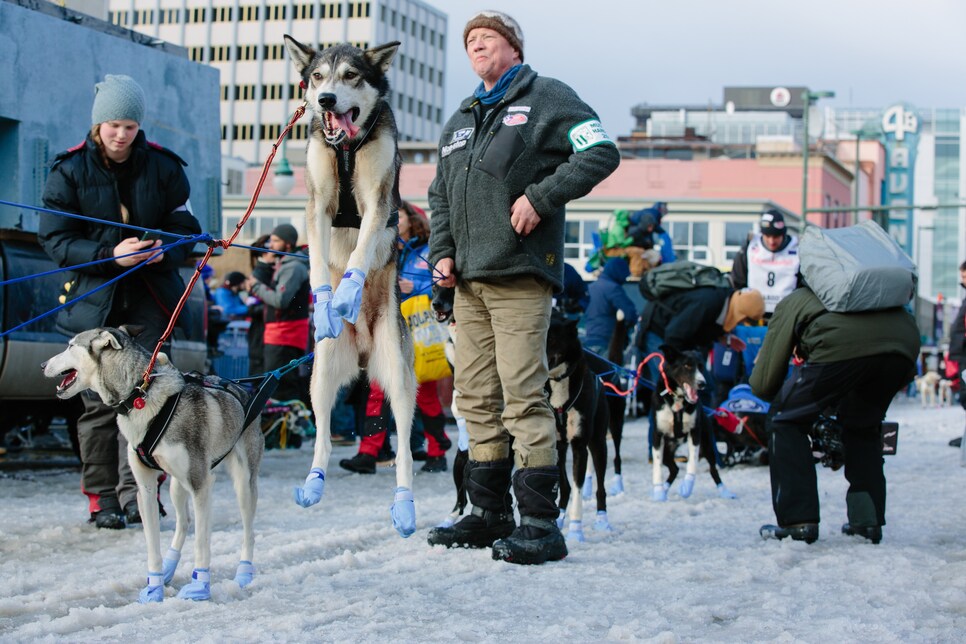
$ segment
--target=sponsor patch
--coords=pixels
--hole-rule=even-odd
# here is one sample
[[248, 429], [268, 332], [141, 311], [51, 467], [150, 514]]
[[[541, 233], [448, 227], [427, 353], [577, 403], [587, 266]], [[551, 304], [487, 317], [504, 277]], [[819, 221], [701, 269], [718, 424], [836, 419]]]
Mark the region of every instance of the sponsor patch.
[[474, 128], [463, 128], [454, 132], [451, 142], [455, 142], [469, 139], [474, 131]]
[[614, 144], [607, 134], [599, 120], [594, 119], [590, 119], [579, 124], [572, 128], [568, 134], [568, 137], [573, 147], [575, 152], [581, 152], [597, 145], [608, 143]]
[[531, 106], [525, 106], [519, 105], [517, 106], [511, 106], [507, 108], [507, 111], [511, 113], [514, 112], [525, 112], [529, 113], [531, 110]]
[[467, 143], [467, 139], [463, 139], [458, 141], [442, 146], [441, 151], [441, 159], [446, 157], [456, 150], [466, 147]]
[[513, 114], [509, 114], [504, 117], [502, 121], [504, 125], [509, 126], [516, 126], [524, 124], [528, 121], [527, 115], [523, 113], [515, 113]]

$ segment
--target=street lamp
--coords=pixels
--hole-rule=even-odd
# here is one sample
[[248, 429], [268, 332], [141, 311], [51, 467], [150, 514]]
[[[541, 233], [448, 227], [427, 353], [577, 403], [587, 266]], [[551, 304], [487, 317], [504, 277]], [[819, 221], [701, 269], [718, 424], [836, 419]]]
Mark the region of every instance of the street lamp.
[[804, 225], [807, 221], [806, 215], [807, 201], [808, 165], [809, 147], [809, 135], [808, 126], [810, 106], [812, 101], [822, 98], [831, 98], [835, 96], [835, 93], [831, 91], [817, 91], [813, 92], [807, 90], [802, 93], [802, 99], [804, 104], [803, 123], [803, 155], [802, 204], [801, 213]]
[[283, 156], [278, 165], [273, 178], [273, 185], [280, 196], [285, 196], [293, 189], [295, 182], [292, 170], [287, 157]]

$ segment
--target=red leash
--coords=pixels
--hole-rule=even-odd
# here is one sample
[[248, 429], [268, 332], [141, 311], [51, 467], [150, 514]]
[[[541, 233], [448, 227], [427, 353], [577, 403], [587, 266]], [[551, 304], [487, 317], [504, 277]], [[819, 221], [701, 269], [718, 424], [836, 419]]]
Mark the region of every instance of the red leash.
[[641, 373], [645, 364], [653, 358], [657, 357], [660, 360], [658, 369], [665, 386], [665, 391], [670, 391], [670, 386], [664, 370], [665, 358], [660, 352], [654, 352], [645, 357], [639, 364], [631, 388], [625, 391], [620, 390], [612, 383], [605, 381], [602, 382], [603, 386], [613, 391], [617, 394], [625, 397], [637, 388]]
[[282, 141], [289, 133], [297, 121], [304, 115], [307, 103], [303, 102], [296, 110], [288, 124], [273, 145], [247, 209], [243, 217], [236, 226], [232, 235], [227, 239], [210, 241], [205, 255], [198, 265], [174, 311], [166, 329], [160, 338], [158, 342], [147, 367], [143, 374], [141, 389], [146, 391], [150, 383], [150, 375], [155, 365], [158, 356], [165, 341], [169, 338], [189, 296], [200, 275], [203, 268], [210, 258], [216, 246], [220, 246], [225, 249], [230, 247], [253, 211], [259, 195], [267, 176], [273, 160]]

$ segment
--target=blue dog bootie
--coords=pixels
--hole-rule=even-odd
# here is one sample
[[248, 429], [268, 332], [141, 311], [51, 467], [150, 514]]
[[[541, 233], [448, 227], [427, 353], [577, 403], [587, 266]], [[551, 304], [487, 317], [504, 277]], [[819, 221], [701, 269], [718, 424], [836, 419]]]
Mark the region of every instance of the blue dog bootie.
[[139, 604], [155, 603], [159, 603], [163, 602], [164, 596], [164, 587], [162, 573], [158, 572], [149, 572], [147, 578], [147, 586], [140, 591], [139, 600]]
[[255, 569], [252, 562], [243, 560], [239, 562], [234, 579], [242, 589], [252, 583], [255, 573]]
[[205, 601], [210, 599], [210, 574], [208, 568], [195, 568], [192, 573], [192, 582], [181, 588], [177, 596], [180, 599], [188, 599], [196, 601]]

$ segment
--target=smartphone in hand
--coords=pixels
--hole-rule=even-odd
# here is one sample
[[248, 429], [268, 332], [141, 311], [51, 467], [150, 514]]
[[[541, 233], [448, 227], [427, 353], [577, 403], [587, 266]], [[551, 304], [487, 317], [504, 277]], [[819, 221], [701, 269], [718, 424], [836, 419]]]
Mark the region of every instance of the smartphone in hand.
[[161, 239], [161, 233], [153, 231], [145, 231], [140, 240], [141, 241], [153, 241]]

